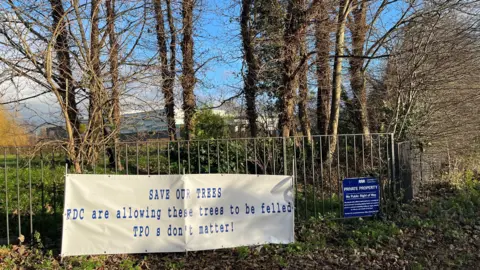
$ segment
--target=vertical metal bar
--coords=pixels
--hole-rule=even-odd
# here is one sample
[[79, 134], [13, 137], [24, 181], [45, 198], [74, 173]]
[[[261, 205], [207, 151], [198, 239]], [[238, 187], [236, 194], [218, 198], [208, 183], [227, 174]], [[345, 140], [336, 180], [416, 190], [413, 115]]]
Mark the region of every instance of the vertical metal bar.
[[198, 166], [198, 172], [200, 175], [201, 171], [200, 156], [200, 141], [197, 141], [197, 150]]
[[45, 211], [45, 204], [44, 187], [44, 169], [43, 154], [42, 150], [40, 150], [41, 160], [41, 194], [42, 212], [42, 216], [44, 215]]
[[308, 198], [307, 187], [306, 168], [306, 160], [305, 141], [305, 137], [302, 137], [302, 153], [303, 171], [304, 188], [305, 206], [305, 219], [308, 219], [308, 202], [307, 204]]
[[85, 173], [84, 164], [84, 159], [82, 156], [80, 163], [82, 173]]
[[272, 138], [272, 154], [273, 170], [273, 175], [276, 175], [275, 164], [276, 166], [275, 157], [275, 138]]
[[340, 145], [339, 140], [340, 142], [340, 138], [337, 134], [337, 141], [336, 139], [337, 145], [337, 175], [338, 179], [337, 180], [338, 192], [337, 196], [338, 195], [337, 199], [340, 207], [339, 208], [339, 217], [342, 217], [342, 211], [341, 198], [342, 198], [341, 194], [342, 186], [342, 182], [340, 172]]
[[136, 167], [137, 175], [139, 175], [139, 146], [137, 141], [136, 143]]
[[396, 181], [395, 158], [394, 139], [394, 134], [392, 133], [390, 134], [390, 138], [391, 156], [390, 154], [391, 162], [391, 181], [393, 188], [393, 194], [395, 197], [396, 193]]
[[115, 168], [115, 174], [118, 174], [118, 162], [122, 162], [121, 161], [119, 153], [117, 156], [117, 144], [118, 143], [114, 142], [114, 158], [115, 162], [114, 160]]
[[238, 140], [235, 140], [235, 147], [236, 145], [235, 150], [236, 148], [235, 152], [236, 150], [236, 173], [238, 174], [239, 169], [239, 165], [238, 150], [238, 143], [237, 145]]
[[[296, 163], [297, 150], [296, 143], [293, 144], [294, 148], [294, 154], [293, 158], [294, 166], [295, 167], [293, 172], [295, 179], [295, 210], [297, 210], [298, 205], [298, 195], [297, 197], [298, 192], [297, 175], [297, 161]], [[297, 214], [297, 218], [301, 217], [299, 211], [296, 211]]]
[[147, 158], [147, 175], [150, 175], [150, 169], [149, 171], [150, 165], [150, 160], [149, 145], [147, 140], [146, 144]]
[[188, 140], [187, 143], [187, 154], [188, 158], [187, 156], [188, 160], [188, 173], [191, 174], [191, 168], [190, 153], [190, 140]]
[[[96, 174], [96, 154], [94, 154], [93, 157], [94, 157], [93, 160], [93, 173]], [[54, 159], [55, 155], [53, 152], [52, 162], [53, 160], [52, 165], [52, 169], [54, 169], [55, 163]], [[96, 152], [97, 150], [95, 146], [94, 147], [94, 151]]]
[[157, 142], [157, 171], [158, 169], [157, 174], [160, 175], [160, 170], [161, 172], [160, 165], [160, 144], [161, 143]]
[[320, 172], [321, 178], [320, 176], [321, 183], [321, 187], [322, 205], [322, 212], [324, 215], [325, 211], [325, 207], [324, 192], [325, 192], [324, 187], [324, 181], [323, 162], [323, 151], [322, 140], [322, 136], [320, 136], [319, 139], [319, 143], [320, 161]]
[[207, 155], [208, 167], [208, 171], [209, 175], [211, 173], [210, 158], [210, 140], [211, 139], [207, 140]]
[[266, 156], [267, 156], [266, 153], [266, 139], [263, 139], [263, 149], [264, 159], [263, 163], [264, 171], [265, 176], [267, 174], [267, 170], [268, 162]]
[[353, 135], [353, 143], [354, 159], [354, 174], [357, 175], [358, 175], [357, 172], [357, 157], [356, 153], [357, 155], [356, 146], [356, 135]]
[[286, 141], [286, 137], [283, 137], [283, 152], [284, 168], [284, 175], [287, 175], [288, 174], [287, 167], [287, 152]]
[[167, 149], [168, 165], [168, 173], [170, 176], [171, 172], [171, 167], [170, 152], [170, 142], [167, 142]]
[[[40, 159], [41, 171], [41, 213], [42, 219], [45, 219], [45, 204], [44, 179], [44, 158], [43, 151], [44, 150], [40, 149], [40, 155], [41, 161]], [[43, 232], [44, 227], [44, 223], [40, 223], [40, 231]]]
[[393, 152], [390, 152], [389, 137], [391, 136], [387, 135], [384, 135], [385, 139], [385, 146], [386, 162], [387, 170], [386, 181], [388, 184], [387, 188], [388, 188], [389, 197], [388, 199], [392, 200], [394, 199], [393, 195], [393, 188], [394, 188], [392, 175], [393, 177], [393, 168], [391, 167], [393, 158]]
[[229, 151], [229, 141], [227, 138], [226, 143], [227, 159], [227, 173], [230, 173], [230, 166]]
[[104, 169], [104, 174], [106, 174], [106, 162], [107, 164], [106, 159], [106, 146], [104, 143], [103, 148], [103, 155], [104, 153], [103, 157]]
[[[380, 135], [377, 135], [378, 145], [378, 169], [379, 173], [378, 180], [381, 186], [381, 194], [384, 194], [380, 196], [383, 198], [385, 198], [385, 184], [383, 180], [382, 179], [382, 166], [381, 147], [381, 139]], [[385, 206], [386, 206], [385, 202], [381, 202], [381, 207], [386, 211], [387, 210]], [[380, 201], [382, 201], [381, 199]]]
[[372, 171], [374, 167], [373, 162], [373, 158], [374, 154], [373, 149], [373, 144], [374, 140], [373, 139], [373, 135], [370, 135], [370, 151], [371, 157], [370, 155], [371, 163], [371, 169]]
[[31, 159], [30, 157], [28, 163], [29, 181], [29, 193], [30, 219], [30, 238], [33, 244], [33, 219], [32, 200], [32, 183], [31, 164]]
[[248, 174], [248, 139], [246, 139], [244, 140], [245, 144], [245, 152], [244, 150], [245, 154], [245, 174]]
[[178, 164], [178, 174], [182, 174], [182, 172], [181, 167], [182, 169], [181, 160], [181, 155], [180, 142], [181, 141], [177, 140], [177, 154], [178, 162], [177, 160]]
[[220, 173], [221, 172], [220, 159], [219, 141], [218, 139], [216, 140], [217, 144], [216, 142], [217, 152], [217, 173]]
[[381, 136], [379, 135], [377, 135], [378, 147], [378, 158], [379, 156], [378, 161], [379, 171], [381, 171], [383, 166], [382, 165], [381, 144]]
[[254, 161], [255, 171], [255, 175], [258, 175], [257, 168], [258, 167], [257, 164], [258, 164], [257, 159], [257, 153], [256, 142], [256, 138], [253, 138], [254, 148]]
[[[331, 136], [328, 136], [328, 154], [329, 172], [329, 192], [333, 192], [334, 190], [333, 186], [334, 182], [332, 176], [332, 170], [333, 156], [333, 152], [331, 155]], [[334, 211], [332, 198], [332, 194], [329, 194], [330, 207], [330, 211]]]
[[390, 177], [391, 173], [391, 170], [390, 165], [391, 159], [389, 151], [389, 137], [384, 135], [383, 137], [385, 138], [385, 148], [386, 166], [386, 175], [385, 179], [387, 191], [388, 198], [387, 199], [391, 200], [392, 198], [392, 185]]
[[365, 145], [364, 138], [365, 140], [364, 135], [362, 135], [362, 159], [363, 171], [365, 171], [365, 148], [364, 150], [365, 146], [364, 148]]
[[18, 148], [16, 148], [16, 171], [17, 189], [17, 206], [18, 224], [18, 230], [19, 236], [22, 235], [21, 230], [21, 219], [20, 200], [20, 189], [19, 170], [19, 157]]
[[348, 177], [349, 176], [348, 171], [349, 166], [348, 161], [348, 135], [344, 135], [343, 137], [345, 138], [345, 161], [346, 159], [345, 168], [345, 177]]
[[317, 217], [317, 213], [316, 196], [317, 196], [316, 191], [315, 171], [315, 154], [314, 149], [315, 141], [315, 137], [312, 136], [311, 139], [311, 163], [313, 183], [313, 191], [314, 209], [314, 213], [315, 217]]
[[126, 173], [128, 176], [129, 172], [128, 157], [128, 143], [126, 143], [125, 146], [126, 162]]
[[7, 151], [5, 147], [4, 149], [4, 169], [5, 187], [5, 191], [6, 205], [5, 203], [6, 210], [5, 208], [6, 216], [6, 220], [7, 238], [7, 244], [10, 244], [9, 231], [9, 217], [8, 194], [8, 190], [7, 171]]

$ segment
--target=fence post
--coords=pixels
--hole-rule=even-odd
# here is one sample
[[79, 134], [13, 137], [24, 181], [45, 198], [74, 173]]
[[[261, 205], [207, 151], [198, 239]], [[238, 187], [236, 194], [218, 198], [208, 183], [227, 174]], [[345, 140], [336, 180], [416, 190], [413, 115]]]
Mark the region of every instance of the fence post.
[[404, 201], [408, 202], [412, 200], [413, 200], [414, 196], [415, 196], [416, 188], [417, 185], [415, 185], [416, 180], [413, 179], [412, 168], [412, 146], [411, 142], [408, 142], [407, 154], [403, 156], [407, 158], [405, 163], [407, 173], [403, 183], [402, 183], [405, 188], [405, 192]]
[[16, 149], [16, 171], [17, 189], [17, 205], [18, 223], [18, 232], [19, 238], [22, 234], [21, 227], [21, 218], [20, 199], [20, 188], [19, 169], [19, 150], [17, 146]]
[[392, 132], [390, 135], [390, 148], [391, 153], [390, 158], [391, 159], [390, 163], [391, 169], [391, 184], [390, 188], [391, 192], [393, 198], [389, 198], [395, 201], [395, 198], [397, 194], [396, 186], [397, 182], [396, 167], [395, 169], [396, 164], [395, 160], [398, 158], [397, 153], [395, 150], [394, 134]]
[[286, 142], [286, 137], [283, 137], [283, 153], [284, 169], [284, 174], [286, 175], [288, 174], [287, 169], [287, 159]]
[[8, 190], [7, 171], [7, 148], [4, 148], [4, 170], [5, 190], [5, 208], [6, 220], [7, 240], [7, 245], [11, 244], [10, 243], [10, 239], [9, 232], [10, 234], [9, 227], [9, 206], [8, 201], [9, 203], [8, 194]]

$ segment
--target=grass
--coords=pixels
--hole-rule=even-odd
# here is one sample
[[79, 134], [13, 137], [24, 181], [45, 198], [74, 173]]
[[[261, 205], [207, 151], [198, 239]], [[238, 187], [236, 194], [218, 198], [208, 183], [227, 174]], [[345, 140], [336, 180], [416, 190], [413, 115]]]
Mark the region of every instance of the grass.
[[[61, 225], [64, 197], [65, 156], [54, 152], [40, 154], [31, 159], [20, 151], [18, 155], [14, 154], [7, 154], [4, 158], [4, 162], [0, 156], [0, 245], [2, 240], [6, 243], [7, 233], [11, 240], [15, 240], [19, 234], [19, 215], [21, 232], [26, 237], [28, 242], [34, 238], [31, 234], [30, 213], [32, 214], [33, 231], [40, 232], [44, 245], [48, 248], [59, 248], [61, 232]], [[107, 166], [107, 159], [101, 158], [96, 166], [84, 166], [84, 173], [93, 173], [128, 174], [145, 173], [158, 174], [176, 173], [179, 169], [178, 162], [178, 149], [171, 149], [169, 154], [164, 147], [160, 152], [155, 148], [139, 147], [137, 156], [136, 147], [128, 148], [128, 168], [125, 156], [121, 156], [125, 167], [123, 171], [117, 171]], [[318, 183], [317, 191], [309, 186], [304, 190], [301, 183], [297, 195], [297, 220], [306, 220], [312, 217], [320, 217], [328, 219], [341, 217], [341, 199], [335, 194], [326, 194], [319, 193], [321, 183]], [[216, 145], [210, 145], [210, 153], [208, 154], [206, 145], [201, 145], [200, 150], [192, 152], [191, 161], [199, 161], [200, 165], [191, 163], [195, 174], [199, 169], [202, 173], [223, 171], [238, 172], [243, 173], [246, 165], [244, 161], [238, 163], [236, 153], [240, 153], [238, 159], [243, 159], [241, 149], [237, 149], [231, 144], [229, 150], [229, 158], [222, 157], [218, 168], [218, 158], [216, 154]], [[180, 168], [188, 167], [187, 157], [181, 156]], [[185, 155], [187, 151], [180, 151], [180, 155]], [[191, 149], [195, 149], [195, 145], [191, 144]], [[9, 227], [7, 232], [7, 219]], [[251, 168], [247, 170], [255, 170]]]

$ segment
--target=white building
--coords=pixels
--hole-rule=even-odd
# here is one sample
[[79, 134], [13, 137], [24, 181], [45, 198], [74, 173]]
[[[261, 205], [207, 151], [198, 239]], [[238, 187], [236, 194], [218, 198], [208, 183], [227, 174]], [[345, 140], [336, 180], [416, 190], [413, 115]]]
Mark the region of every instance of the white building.
[[[119, 133], [122, 138], [134, 137], [136, 138], [140, 137], [153, 138], [168, 138], [168, 124], [165, 109], [160, 110], [142, 111], [129, 111], [121, 114], [121, 124]], [[184, 125], [183, 118], [183, 111], [179, 110], [175, 110], [175, 123], [178, 137], [180, 134], [180, 127]]]
[[[168, 129], [166, 113], [164, 109], [159, 110], [143, 111], [129, 111], [122, 114], [121, 125], [119, 133], [122, 139], [135, 139], [148, 138], [153, 139], [168, 138]], [[237, 136], [242, 137], [249, 136], [248, 132], [248, 120], [244, 117], [240, 117], [228, 114], [225, 110], [215, 109], [211, 110], [215, 114], [223, 116], [230, 116], [227, 124], [229, 126], [233, 136]], [[259, 117], [257, 120], [257, 124], [260, 129], [266, 132], [271, 136], [277, 136], [278, 134], [277, 130], [278, 118], [269, 118]], [[183, 110], [175, 110], [175, 120], [177, 137], [180, 137], [180, 129], [184, 124], [184, 115]]]

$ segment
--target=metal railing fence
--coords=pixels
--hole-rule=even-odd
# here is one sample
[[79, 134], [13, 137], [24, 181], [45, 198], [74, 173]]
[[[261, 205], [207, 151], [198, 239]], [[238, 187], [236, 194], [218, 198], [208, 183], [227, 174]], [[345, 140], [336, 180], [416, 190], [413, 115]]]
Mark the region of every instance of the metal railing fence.
[[[337, 135], [334, 152], [332, 150], [333, 136], [293, 137], [286, 138], [278, 137], [222, 139], [182, 141], [157, 141], [125, 142], [97, 146], [97, 159], [80, 161], [83, 174], [137, 174], [142, 175], [165, 174], [210, 174], [215, 173], [293, 175], [295, 179], [296, 220], [301, 221], [312, 217], [333, 219], [342, 217], [342, 198], [341, 181], [345, 178], [352, 177], [373, 176], [378, 178], [381, 184], [382, 210], [387, 212], [386, 203], [394, 198], [401, 187], [393, 182], [395, 172], [394, 143], [392, 134], [372, 134], [367, 137], [361, 134]], [[33, 241], [35, 232], [39, 233], [45, 246], [58, 246], [60, 241], [63, 206], [64, 177], [67, 161], [64, 144], [46, 144], [41, 146], [29, 147], [0, 147], [0, 153], [3, 157], [0, 162], [0, 210], [0, 244], [13, 243], [19, 235], [24, 235]], [[69, 170], [73, 173], [73, 168], [69, 165]]]

